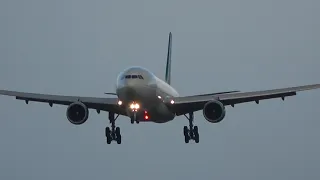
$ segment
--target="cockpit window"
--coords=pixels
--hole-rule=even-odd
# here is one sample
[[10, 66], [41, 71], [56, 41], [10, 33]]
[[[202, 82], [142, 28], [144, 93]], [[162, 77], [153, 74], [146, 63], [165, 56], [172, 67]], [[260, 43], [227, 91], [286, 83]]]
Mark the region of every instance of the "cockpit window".
[[139, 75], [125, 75], [125, 76], [121, 78], [124, 79], [124, 78], [127, 79], [132, 79], [130, 78], [134, 79], [138, 79], [136, 78], [143, 79], [144, 79], [143, 76]]

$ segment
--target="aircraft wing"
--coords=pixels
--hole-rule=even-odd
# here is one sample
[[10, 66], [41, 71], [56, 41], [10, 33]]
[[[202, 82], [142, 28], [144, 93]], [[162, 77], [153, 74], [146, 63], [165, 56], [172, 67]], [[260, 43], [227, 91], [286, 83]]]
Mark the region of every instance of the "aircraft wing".
[[[207, 95], [198, 95], [182, 97], [176, 97], [172, 98], [166, 102], [165, 102], [171, 110], [173, 112], [177, 115], [181, 115], [200, 110], [202, 110], [205, 104], [209, 101], [214, 100], [218, 100], [226, 106], [229, 105], [233, 106], [236, 104], [255, 101], [258, 104], [260, 100], [270, 99], [275, 98], [281, 98], [283, 99], [288, 96], [295, 96], [298, 91], [302, 91], [320, 88], [320, 84], [314, 84], [312, 85], [301, 86], [278, 89], [260, 91], [246, 92], [240, 92], [227, 94]], [[171, 104], [171, 100], [175, 101]]]
[[13, 96], [17, 99], [19, 100], [23, 100], [27, 103], [30, 101], [40, 102], [47, 103], [51, 106], [54, 104], [65, 105], [69, 105], [74, 102], [79, 101], [83, 103], [90, 109], [94, 109], [98, 111], [106, 111], [116, 113], [114, 114], [126, 115], [125, 111], [117, 105], [118, 99], [116, 98], [106, 98], [88, 97], [68, 96], [56, 95], [42, 94], [30, 93], [20, 92], [14, 91], [0, 90], [0, 95]]

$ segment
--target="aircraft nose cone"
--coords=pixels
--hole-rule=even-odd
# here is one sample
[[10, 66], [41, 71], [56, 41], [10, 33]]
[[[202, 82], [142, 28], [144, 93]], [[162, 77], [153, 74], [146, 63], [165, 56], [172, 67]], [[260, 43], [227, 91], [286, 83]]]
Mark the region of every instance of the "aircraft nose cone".
[[126, 81], [125, 85], [130, 89], [133, 89], [134, 86], [137, 86], [137, 83], [133, 81]]
[[119, 89], [118, 88], [118, 92], [120, 99], [130, 101], [135, 99], [136, 93], [135, 89], [131, 86], [127, 85], [126, 86]]

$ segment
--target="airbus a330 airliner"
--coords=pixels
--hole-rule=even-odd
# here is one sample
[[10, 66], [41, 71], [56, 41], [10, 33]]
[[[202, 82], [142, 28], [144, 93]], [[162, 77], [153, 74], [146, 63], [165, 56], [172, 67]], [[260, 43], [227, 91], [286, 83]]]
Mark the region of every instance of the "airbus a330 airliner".
[[108, 111], [111, 128], [106, 127], [105, 134], [108, 144], [114, 141], [121, 145], [121, 139], [120, 128], [115, 126], [115, 122], [120, 115], [125, 116], [130, 118], [132, 124], [142, 122], [165, 123], [171, 121], [177, 116], [184, 115], [189, 121], [189, 127], [184, 126], [183, 131], [186, 143], [192, 140], [199, 144], [199, 138], [198, 127], [193, 125], [194, 116], [194, 112], [201, 110], [206, 120], [212, 123], [218, 123], [224, 119], [226, 112], [225, 107], [231, 105], [233, 108], [235, 104], [250, 102], [255, 102], [258, 104], [260, 100], [275, 98], [282, 98], [283, 101], [287, 96], [294, 96], [299, 91], [315, 89], [320, 88], [320, 84], [309, 85], [270, 90], [247, 92], [232, 91], [226, 92], [220, 92], [209, 94], [203, 94], [188, 96], [180, 96], [177, 92], [171, 85], [171, 61], [172, 35], [170, 31], [169, 38], [166, 69], [165, 80], [163, 81], [147, 69], [140, 67], [130, 67], [119, 74], [116, 83], [116, 93], [105, 93], [117, 96], [108, 98], [92, 97], [64, 96], [58, 95], [27, 93], [14, 91], [0, 90], [0, 95], [14, 96], [17, 100], [23, 100], [28, 104], [29, 101], [48, 103], [51, 107], [55, 104], [64, 105], [68, 106], [66, 113], [67, 118], [72, 124], [79, 125], [85, 123], [89, 116], [89, 109], [93, 109], [100, 113], [100, 111]]

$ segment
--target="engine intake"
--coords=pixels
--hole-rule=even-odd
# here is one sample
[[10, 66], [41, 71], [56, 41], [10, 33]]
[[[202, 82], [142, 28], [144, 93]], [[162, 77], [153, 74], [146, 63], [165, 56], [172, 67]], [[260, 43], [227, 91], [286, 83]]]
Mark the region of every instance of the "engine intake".
[[88, 109], [86, 105], [80, 102], [73, 102], [67, 109], [67, 110], [66, 114], [69, 121], [73, 124], [78, 125], [82, 124], [87, 121], [89, 114], [89, 113]]
[[206, 120], [212, 123], [217, 123], [224, 119], [226, 113], [224, 105], [219, 101], [213, 100], [215, 101], [210, 101], [205, 104], [203, 110], [203, 114]]

